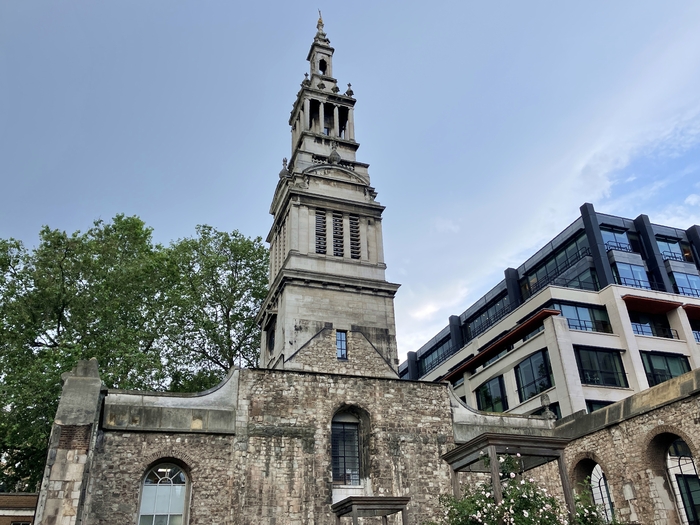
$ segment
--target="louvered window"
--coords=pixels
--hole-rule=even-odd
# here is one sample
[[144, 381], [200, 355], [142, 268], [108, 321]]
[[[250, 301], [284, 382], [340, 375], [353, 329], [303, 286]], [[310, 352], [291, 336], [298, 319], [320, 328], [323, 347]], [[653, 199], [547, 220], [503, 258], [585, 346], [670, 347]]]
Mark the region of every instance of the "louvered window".
[[339, 257], [343, 257], [344, 253], [344, 249], [343, 242], [344, 244], [343, 233], [343, 216], [341, 212], [333, 212], [333, 255]]
[[359, 424], [350, 422], [338, 422], [334, 421], [332, 424], [332, 461], [333, 483], [343, 485], [360, 485], [359, 434]]
[[316, 209], [316, 253], [321, 254], [327, 254], [326, 227], [326, 211], [322, 209]]
[[359, 216], [355, 215], [349, 215], [350, 241], [350, 250], [352, 259], [361, 259], [360, 233], [360, 229]]

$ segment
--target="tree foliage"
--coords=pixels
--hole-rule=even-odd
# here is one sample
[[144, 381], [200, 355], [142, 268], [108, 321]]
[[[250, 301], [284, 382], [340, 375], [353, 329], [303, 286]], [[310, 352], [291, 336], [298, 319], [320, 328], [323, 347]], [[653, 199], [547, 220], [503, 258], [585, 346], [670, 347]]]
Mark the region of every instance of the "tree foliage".
[[98, 220], [87, 232], [68, 233], [43, 227], [37, 248], [30, 250], [17, 240], [0, 240], [0, 473], [0, 490], [34, 490], [41, 476], [48, 437], [60, 394], [60, 374], [73, 368], [78, 360], [97, 357], [103, 382], [110, 388], [194, 391], [206, 389], [218, 383], [232, 365], [257, 366], [259, 331], [253, 320], [267, 291], [267, 252], [260, 238], [250, 239], [236, 231], [226, 233], [204, 225], [197, 228], [197, 236], [178, 240], [166, 247], [153, 243], [151, 230], [138, 218], [119, 215], [110, 224]]

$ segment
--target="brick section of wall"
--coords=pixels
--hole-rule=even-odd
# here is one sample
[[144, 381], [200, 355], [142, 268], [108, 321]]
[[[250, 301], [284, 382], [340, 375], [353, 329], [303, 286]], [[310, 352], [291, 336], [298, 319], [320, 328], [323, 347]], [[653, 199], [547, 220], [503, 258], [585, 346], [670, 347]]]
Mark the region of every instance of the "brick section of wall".
[[328, 327], [322, 331], [307, 344], [285, 362], [285, 369], [301, 370], [326, 373], [396, 378], [398, 376], [387, 361], [372, 345], [368, 339], [361, 331], [347, 331], [347, 359], [338, 359], [336, 345], [336, 330]]
[[88, 519], [91, 524], [135, 523], [141, 481], [148, 468], [160, 458], [175, 458], [188, 467], [192, 482], [190, 524], [290, 525], [335, 523], [330, 511], [332, 496], [331, 448], [330, 439], [332, 417], [342, 407], [355, 406], [369, 414], [367, 482], [371, 484], [374, 495], [411, 496], [409, 524], [416, 525], [439, 516], [438, 495], [452, 491], [450, 469], [440, 458], [453, 444], [450, 408], [445, 385], [383, 379], [273, 370], [241, 370], [236, 436], [226, 436], [106, 431], [101, 445], [96, 448], [90, 487], [91, 499]]
[[88, 450], [91, 436], [92, 425], [64, 425], [59, 427], [60, 429], [60, 434], [58, 446], [59, 449], [86, 451]]
[[[650, 525], [675, 525], [680, 523], [675, 507], [673, 492], [669, 485], [664, 466], [666, 449], [675, 435], [687, 442], [698, 464], [700, 449], [700, 397], [696, 393], [693, 397], [680, 400], [639, 416], [631, 418], [573, 441], [566, 448], [566, 460], [573, 485], [576, 481], [576, 464], [585, 459], [593, 460], [601, 466], [607, 478], [617, 517], [626, 522], [637, 517], [639, 522]], [[622, 487], [628, 485], [627, 495], [633, 494], [635, 499], [627, 500]]]

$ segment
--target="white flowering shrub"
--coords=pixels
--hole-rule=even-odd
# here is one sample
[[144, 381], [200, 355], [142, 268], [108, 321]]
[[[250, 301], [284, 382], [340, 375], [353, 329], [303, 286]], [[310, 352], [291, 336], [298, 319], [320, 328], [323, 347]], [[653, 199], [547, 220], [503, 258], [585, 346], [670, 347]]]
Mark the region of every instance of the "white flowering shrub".
[[[517, 457], [503, 456], [499, 458], [500, 468], [500, 480], [503, 498], [500, 503], [496, 505], [491, 484], [481, 483], [466, 489], [463, 497], [442, 496], [441, 501], [444, 512], [440, 525], [604, 525], [608, 523], [588, 497], [584, 494], [576, 498], [576, 513], [571, 523], [568, 512], [558, 499], [548, 493], [546, 489], [539, 487], [534, 479], [523, 477], [519, 468], [520, 462]], [[488, 457], [485, 462], [488, 466]]]

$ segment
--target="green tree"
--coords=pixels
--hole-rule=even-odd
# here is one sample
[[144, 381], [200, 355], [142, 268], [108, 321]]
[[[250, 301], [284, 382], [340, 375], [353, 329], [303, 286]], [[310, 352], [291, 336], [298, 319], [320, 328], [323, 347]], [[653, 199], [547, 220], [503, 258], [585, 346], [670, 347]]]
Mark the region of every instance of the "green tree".
[[60, 393], [60, 374], [73, 368], [78, 360], [96, 356], [105, 385], [111, 388], [195, 391], [215, 386], [233, 364], [256, 366], [258, 333], [253, 318], [265, 295], [267, 283], [267, 253], [260, 238], [251, 240], [236, 232], [224, 233], [205, 226], [197, 227], [197, 237], [182, 239], [166, 247], [153, 243], [152, 233], [139, 218], [119, 215], [109, 224], [98, 220], [87, 232], [71, 234], [43, 227], [37, 249], [28, 250], [17, 240], [0, 240], [0, 465], [0, 490], [34, 490], [41, 477], [47, 441]]

